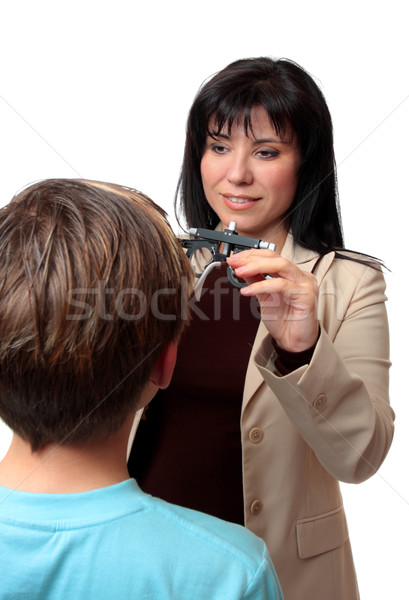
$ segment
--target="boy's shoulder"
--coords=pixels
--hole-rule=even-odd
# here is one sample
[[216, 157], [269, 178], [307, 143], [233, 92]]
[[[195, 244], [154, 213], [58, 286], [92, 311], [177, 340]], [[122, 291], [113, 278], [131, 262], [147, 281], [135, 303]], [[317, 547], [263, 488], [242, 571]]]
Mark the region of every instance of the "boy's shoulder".
[[148, 496], [148, 501], [153, 511], [174, 523], [176, 527], [180, 527], [187, 535], [202, 539], [202, 543], [213, 546], [220, 552], [224, 552], [237, 559], [251, 569], [258, 568], [261, 559], [268, 555], [265, 542], [243, 526], [238, 524], [229, 522], [195, 510], [172, 504], [156, 497]]
[[[282, 600], [282, 594], [276, 573], [264, 541], [243, 526], [233, 523], [190, 509], [168, 503], [160, 499], [148, 496], [147, 501], [154, 516], [152, 522], [158, 517], [157, 525], [163, 528], [170, 525], [169, 539], [177, 539], [178, 552], [185, 556], [188, 554], [193, 570], [202, 571], [202, 579], [208, 577], [209, 586], [212, 578], [218, 582], [217, 589], [221, 594], [223, 586], [227, 595], [222, 597], [264, 600]], [[198, 562], [203, 563], [198, 568]], [[213, 577], [209, 579], [209, 572]]]

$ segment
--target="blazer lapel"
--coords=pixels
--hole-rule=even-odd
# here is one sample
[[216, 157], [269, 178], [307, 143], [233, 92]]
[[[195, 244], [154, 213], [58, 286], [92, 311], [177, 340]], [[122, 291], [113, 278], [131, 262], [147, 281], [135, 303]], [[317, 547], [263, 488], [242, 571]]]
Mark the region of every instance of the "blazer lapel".
[[[246, 374], [245, 384], [243, 393], [242, 414], [253, 396], [263, 384], [264, 380], [255, 364], [254, 357], [258, 351], [265, 337], [269, 334], [264, 324], [261, 320], [254, 342]], [[294, 244], [293, 235], [289, 232], [282, 250], [281, 255], [295, 264], [305, 271], [311, 272], [316, 264], [319, 257], [318, 253]], [[315, 273], [319, 286], [323, 277], [334, 259], [334, 252], [330, 252], [322, 257], [319, 263], [319, 267]]]

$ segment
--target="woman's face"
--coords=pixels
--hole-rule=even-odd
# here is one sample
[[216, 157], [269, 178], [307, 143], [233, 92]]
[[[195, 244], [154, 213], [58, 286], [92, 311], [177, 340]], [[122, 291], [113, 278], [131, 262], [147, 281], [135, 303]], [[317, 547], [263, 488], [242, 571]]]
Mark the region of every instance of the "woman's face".
[[[285, 138], [280, 138], [272, 127], [267, 113], [263, 107], [255, 106], [252, 110], [252, 129], [247, 136], [243, 127], [234, 123], [229, 136], [226, 126], [217, 136], [207, 138], [201, 164], [201, 174], [205, 195], [210, 205], [217, 214], [226, 228], [232, 220], [237, 222], [237, 233], [274, 242], [280, 250], [287, 234], [286, 225], [282, 217], [292, 204], [296, 192], [298, 167], [300, 163], [300, 155], [295, 138], [289, 131]], [[209, 130], [213, 131], [211, 121]]]

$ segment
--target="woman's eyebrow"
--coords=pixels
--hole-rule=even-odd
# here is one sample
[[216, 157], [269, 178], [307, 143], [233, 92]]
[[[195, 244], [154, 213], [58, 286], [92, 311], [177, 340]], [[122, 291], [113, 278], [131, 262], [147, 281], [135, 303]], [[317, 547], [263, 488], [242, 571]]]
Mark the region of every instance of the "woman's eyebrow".
[[218, 138], [222, 138], [228, 140], [232, 139], [231, 138], [231, 136], [215, 131], [209, 131], [209, 136], [213, 138], [214, 139]]
[[[281, 139], [271, 137], [265, 137], [267, 138], [262, 138], [256, 139], [252, 142], [254, 146], [255, 145], [262, 143], [274, 143], [279, 144], [281, 143], [286, 144], [290, 143], [289, 141]], [[220, 132], [214, 131], [209, 131], [209, 136], [213, 138], [213, 139], [220, 138], [228, 140], [232, 139], [230, 138], [232, 137], [228, 135]]]
[[285, 140], [281, 139], [273, 138], [261, 138], [259, 139], [255, 139], [253, 142], [253, 144], [267, 143], [281, 143], [288, 144], [289, 142]]

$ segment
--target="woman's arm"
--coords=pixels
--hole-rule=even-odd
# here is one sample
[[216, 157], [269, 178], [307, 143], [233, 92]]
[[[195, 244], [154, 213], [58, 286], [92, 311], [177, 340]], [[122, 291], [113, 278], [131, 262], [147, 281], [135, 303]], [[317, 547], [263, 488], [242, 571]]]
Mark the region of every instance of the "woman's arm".
[[280, 376], [275, 365], [276, 353], [273, 348], [271, 339], [268, 335], [257, 353], [256, 363], [266, 382], [277, 397], [294, 426], [313, 450], [321, 463], [332, 476], [343, 481], [356, 483], [367, 479], [379, 468], [389, 449], [393, 435], [393, 415], [388, 396], [389, 342], [384, 290], [385, 286], [383, 275], [375, 269], [345, 260], [335, 260], [320, 285], [316, 319], [322, 328], [310, 362], [285, 376]]

